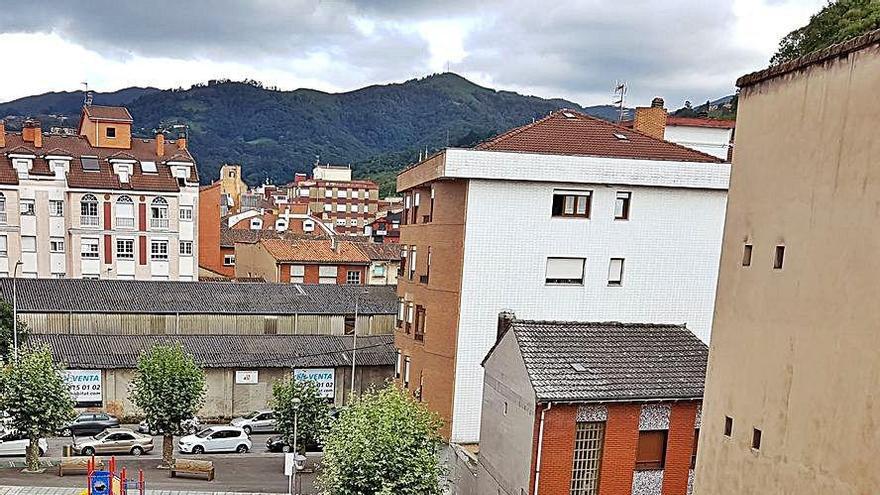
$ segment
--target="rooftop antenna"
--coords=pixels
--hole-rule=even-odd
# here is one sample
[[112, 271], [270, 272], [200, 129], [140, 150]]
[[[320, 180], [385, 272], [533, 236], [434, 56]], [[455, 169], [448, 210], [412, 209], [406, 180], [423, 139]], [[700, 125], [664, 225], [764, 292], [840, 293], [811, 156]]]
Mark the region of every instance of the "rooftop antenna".
[[89, 106], [91, 105], [93, 100], [93, 96], [91, 92], [88, 87], [88, 83], [89, 82], [85, 81], [80, 84], [84, 86], [84, 105]]
[[625, 81], [616, 81], [614, 91], [615, 98], [613, 102], [614, 105], [618, 106], [618, 123], [622, 122], [625, 111], [625, 100], [627, 89], [627, 85]]
[[319, 166], [320, 162], [320, 155], [316, 154], [315, 157], [316, 158], [315, 165], [316, 167]]

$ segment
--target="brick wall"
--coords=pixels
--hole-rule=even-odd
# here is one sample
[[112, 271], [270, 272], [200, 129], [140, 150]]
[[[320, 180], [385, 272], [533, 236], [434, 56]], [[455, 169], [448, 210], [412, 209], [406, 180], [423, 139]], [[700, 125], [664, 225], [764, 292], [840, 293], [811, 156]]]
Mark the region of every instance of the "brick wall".
[[[555, 405], [544, 414], [544, 430], [542, 447], [541, 468], [539, 479], [539, 494], [562, 494], [569, 493], [571, 484], [571, 474], [576, 427], [577, 406], [569, 405]], [[535, 421], [539, 425], [541, 416], [537, 411]]]
[[663, 478], [662, 495], [686, 495], [694, 439], [697, 402], [691, 403], [677, 403], [672, 405], [670, 415], [669, 430], [667, 442], [666, 460]]
[[667, 123], [667, 113], [665, 108], [652, 106], [653, 107], [640, 107], [636, 109], [634, 119], [634, 127], [635, 129], [658, 139], [664, 139], [666, 123]]
[[615, 405], [607, 406], [607, 415], [605, 437], [601, 467], [599, 495], [618, 495], [631, 493], [637, 446], [641, 405], [637, 404], [625, 404]]

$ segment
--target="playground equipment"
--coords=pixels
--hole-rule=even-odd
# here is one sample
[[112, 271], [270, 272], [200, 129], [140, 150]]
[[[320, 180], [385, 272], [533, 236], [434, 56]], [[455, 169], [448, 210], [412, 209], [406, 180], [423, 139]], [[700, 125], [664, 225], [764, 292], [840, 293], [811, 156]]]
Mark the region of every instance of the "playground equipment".
[[87, 491], [84, 492], [85, 495], [145, 495], [145, 485], [143, 471], [139, 468], [136, 481], [127, 479], [127, 472], [124, 466], [117, 476], [116, 469], [116, 461], [115, 457], [111, 457], [106, 470], [95, 470], [96, 464], [94, 456], [88, 460], [88, 474], [87, 478], [88, 482]]

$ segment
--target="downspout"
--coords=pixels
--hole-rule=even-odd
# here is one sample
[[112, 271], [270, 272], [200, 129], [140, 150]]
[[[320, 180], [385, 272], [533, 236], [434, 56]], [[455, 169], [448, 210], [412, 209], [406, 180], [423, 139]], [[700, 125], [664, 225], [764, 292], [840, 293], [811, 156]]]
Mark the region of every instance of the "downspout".
[[538, 495], [541, 466], [541, 459], [543, 439], [544, 429], [545, 413], [553, 407], [553, 403], [549, 402], [547, 407], [542, 409], [540, 422], [536, 461], [535, 474], [534, 495]]

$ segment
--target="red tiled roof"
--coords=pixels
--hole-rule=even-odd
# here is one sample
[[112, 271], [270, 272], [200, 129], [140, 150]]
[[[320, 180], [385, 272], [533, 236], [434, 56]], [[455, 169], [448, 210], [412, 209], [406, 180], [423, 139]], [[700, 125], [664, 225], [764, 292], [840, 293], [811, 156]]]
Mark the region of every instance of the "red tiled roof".
[[293, 263], [301, 262], [326, 263], [370, 264], [370, 257], [354, 243], [347, 241], [338, 241], [338, 249], [334, 250], [330, 240], [309, 240], [265, 239], [260, 241], [264, 247], [278, 262]]
[[482, 150], [553, 154], [594, 156], [635, 159], [717, 163], [722, 161], [716, 157], [690, 149], [680, 145], [652, 137], [637, 131], [571, 110], [561, 110], [553, 112], [548, 116], [535, 122], [509, 131], [477, 145], [475, 149]]
[[133, 120], [129, 112], [125, 107], [111, 106], [87, 105], [82, 107], [91, 120], [108, 120], [126, 122], [132, 122]]
[[667, 119], [667, 126], [674, 126], [699, 127], [731, 129], [735, 128], [735, 120], [725, 120], [708, 118], [692, 117], [679, 117], [669, 116]]

